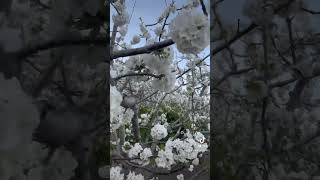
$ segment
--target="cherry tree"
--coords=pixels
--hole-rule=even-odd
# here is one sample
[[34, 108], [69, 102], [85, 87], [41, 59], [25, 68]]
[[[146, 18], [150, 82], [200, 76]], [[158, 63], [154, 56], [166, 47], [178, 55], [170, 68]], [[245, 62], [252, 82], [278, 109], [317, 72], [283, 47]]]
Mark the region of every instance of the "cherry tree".
[[[113, 179], [165, 179], [169, 178], [182, 179], [195, 171], [194, 179], [201, 177], [201, 172], [209, 171], [209, 164], [203, 162], [209, 153], [209, 130], [210, 126], [209, 109], [209, 52], [203, 55], [204, 50], [209, 48], [210, 34], [209, 1], [190, 0], [182, 3], [173, 1], [163, 2], [165, 8], [154, 18], [154, 22], [148, 22], [142, 17], [134, 17], [136, 1], [117, 0], [110, 2], [112, 10], [110, 38], [110, 48], [111, 52], [110, 67], [110, 132], [111, 168], [108, 163], [99, 170], [101, 177], [109, 177]], [[138, 24], [130, 24], [133, 18], [140, 19]], [[130, 30], [131, 26], [136, 26], [139, 31]], [[108, 167], [110, 167], [110, 173], [108, 173]]]
[[[179, 7], [176, 2], [169, 2], [154, 24], [147, 24], [141, 17], [140, 30], [128, 43], [124, 38], [129, 30], [127, 26], [132, 15], [123, 0], [113, 1], [39, 0], [1, 0], [0, 19], [1, 32], [0, 39], [0, 95], [1, 138], [0, 153], [0, 179], [6, 180], [19, 179], [85, 180], [90, 179], [127, 179], [139, 179], [156, 178], [161, 175], [167, 175], [177, 172], [174, 178], [183, 179], [185, 175], [182, 170], [195, 171], [201, 163], [201, 159], [209, 149], [209, 114], [209, 73], [207, 60], [210, 54], [202, 56], [200, 52], [209, 46], [209, 28], [208, 1], [187, 1]], [[106, 10], [111, 5], [115, 12], [112, 17], [113, 26], [110, 36], [111, 42], [108, 37], [110, 30]], [[112, 167], [106, 165], [110, 163], [109, 149], [112, 150]], [[105, 57], [110, 49], [111, 59]], [[135, 48], [129, 47], [135, 44], [142, 46]], [[208, 170], [209, 166], [203, 166], [203, 170]], [[156, 28], [153, 35], [150, 28]]]

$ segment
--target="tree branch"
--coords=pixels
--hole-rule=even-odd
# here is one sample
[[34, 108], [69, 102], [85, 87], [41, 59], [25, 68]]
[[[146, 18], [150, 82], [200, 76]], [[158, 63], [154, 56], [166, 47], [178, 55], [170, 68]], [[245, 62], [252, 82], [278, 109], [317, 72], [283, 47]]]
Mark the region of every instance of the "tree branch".
[[320, 11], [309, 10], [309, 9], [301, 7], [303, 8], [300, 8], [304, 11], [314, 15], [319, 15], [320, 13]]
[[66, 46], [85, 45], [92, 45], [103, 46], [107, 46], [107, 38], [95, 38], [83, 37], [85, 38], [80, 38], [61, 40], [54, 40], [46, 42], [42, 44], [37, 45], [32, 47], [28, 47], [17, 52], [19, 60], [32, 55], [39, 52], [40, 51], [49, 50], [49, 49], [61, 47]]
[[223, 82], [229, 78], [230, 76], [237, 75], [248, 72], [252, 70], [254, 70], [254, 68], [250, 67], [251, 68], [247, 68], [235, 71], [232, 71], [223, 76], [217, 83], [215, 86], [217, 87]]
[[[121, 57], [133, 56], [134, 55], [149, 53], [155, 50], [161, 49], [163, 48], [171, 45], [175, 43], [171, 40], [173, 39], [169, 39], [161, 42], [156, 43], [149, 45], [143, 47], [125, 50], [116, 51], [111, 53], [111, 60]], [[212, 56], [218, 53], [224, 49], [228, 47], [237, 40], [246, 34], [250, 32], [257, 27], [259, 26], [253, 22], [251, 25], [244, 30], [239, 32], [235, 36], [225, 43], [220, 46], [219, 46], [212, 51], [211, 50], [211, 54]], [[292, 0], [280, 6], [275, 10], [275, 12], [279, 12], [280, 11], [284, 8], [291, 4], [294, 0]]]
[[156, 50], [164, 48], [173, 44], [175, 43], [171, 40], [173, 39], [169, 39], [160, 42], [149, 45], [147, 45], [143, 47], [131, 49], [125, 50], [116, 51], [112, 52], [111, 56], [111, 60], [121, 57], [125, 57], [130, 56], [141, 54], [149, 53]]
[[137, 76], [149, 76], [160, 79], [160, 78], [164, 77], [164, 74], [157, 75], [149, 73], [131, 73], [129, 74], [121, 75], [117, 77], [114, 78], [114, 81], [117, 81], [121, 79], [126, 77]]
[[202, 9], [203, 12], [205, 16], [208, 16], [208, 14], [204, 3], [203, 0], [200, 0], [201, 5]]

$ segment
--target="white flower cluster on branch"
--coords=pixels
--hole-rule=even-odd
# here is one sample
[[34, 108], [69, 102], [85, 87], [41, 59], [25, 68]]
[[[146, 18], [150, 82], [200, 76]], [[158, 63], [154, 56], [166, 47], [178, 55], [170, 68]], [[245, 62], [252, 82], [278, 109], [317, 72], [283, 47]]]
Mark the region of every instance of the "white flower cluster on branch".
[[123, 0], [123, 2], [119, 0], [115, 2], [114, 5], [115, 8], [118, 13], [118, 14], [112, 16], [113, 23], [117, 26], [119, 26], [119, 27], [124, 25], [128, 23], [129, 19], [129, 15], [126, 10], [125, 2]]
[[[195, 166], [196, 165], [198, 160], [198, 156], [208, 150], [208, 145], [200, 139], [201, 142], [197, 142], [197, 141], [199, 137], [204, 138], [204, 136], [199, 134], [201, 132], [197, 132], [194, 136], [194, 138], [188, 131], [185, 135], [186, 139], [183, 140], [179, 139], [172, 140], [170, 139], [166, 142], [165, 149], [158, 152], [158, 156], [155, 160], [158, 167], [159, 167], [170, 169], [172, 168], [170, 167], [178, 162], [183, 163], [188, 163], [189, 161], [194, 162]], [[194, 139], [197, 138], [196, 140]]]
[[169, 27], [170, 31], [169, 35], [170, 35], [172, 39], [176, 44], [177, 48], [181, 53], [190, 54], [198, 54], [208, 46], [210, 41], [210, 36], [209, 23], [208, 18], [201, 13], [193, 9], [187, 9], [189, 10], [184, 10], [173, 19]]
[[160, 140], [166, 137], [168, 134], [167, 130], [164, 125], [158, 124], [156, 124], [151, 130], [151, 134], [152, 138], [156, 140]]
[[[164, 77], [160, 78], [154, 79], [152, 83], [154, 88], [162, 91], [167, 92], [171, 91], [174, 87], [176, 79], [175, 72], [175, 71], [172, 66], [173, 56], [174, 55], [172, 47], [168, 47], [151, 54], [145, 54], [141, 55], [141, 58], [146, 66], [148, 68], [152, 71], [150, 72], [160, 75], [164, 75]], [[153, 41], [148, 42], [151, 43], [155, 41]]]
[[122, 170], [123, 169], [119, 166], [114, 166], [116, 167], [111, 167], [110, 172], [110, 180], [143, 180], [145, 179], [143, 175], [141, 174], [136, 174], [135, 172], [131, 171], [126, 175], [126, 177], [125, 179], [125, 174], [121, 172]]
[[121, 94], [117, 89], [115, 86], [111, 86], [110, 84], [110, 128], [111, 132], [113, 132], [119, 128], [121, 126], [129, 122], [130, 122], [131, 119], [133, 115], [133, 111], [130, 109], [123, 109], [125, 108], [121, 107], [121, 103], [123, 99]]

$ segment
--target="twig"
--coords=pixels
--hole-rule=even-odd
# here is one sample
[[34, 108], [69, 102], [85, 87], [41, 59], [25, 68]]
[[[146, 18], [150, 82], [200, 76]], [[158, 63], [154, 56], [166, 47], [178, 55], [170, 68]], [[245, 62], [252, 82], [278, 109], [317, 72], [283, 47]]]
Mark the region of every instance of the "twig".
[[309, 9], [301, 7], [303, 8], [300, 8], [304, 11], [314, 15], [319, 15], [320, 13], [320, 11], [309, 10]]
[[246, 73], [252, 70], [254, 70], [254, 68], [250, 67], [251, 68], [240, 69], [242, 70], [232, 71], [230, 72], [225, 75], [219, 80], [218, 81], [215, 86], [218, 87], [220, 84], [221, 86], [221, 83], [228, 79], [230, 76], [237, 75], [244, 73]]
[[203, 0], [200, 0], [200, 5], [201, 3], [202, 10], [205, 16], [208, 16], [208, 14], [204, 3]]
[[[200, 64], [209, 57], [210, 57], [210, 54], [207, 55], [203, 58], [197, 63], [196, 62], [196, 66]], [[191, 68], [190, 68], [186, 70], [177, 77], [175, 78], [178, 79], [183, 76], [183, 75], [187, 73], [191, 70], [193, 69]]]

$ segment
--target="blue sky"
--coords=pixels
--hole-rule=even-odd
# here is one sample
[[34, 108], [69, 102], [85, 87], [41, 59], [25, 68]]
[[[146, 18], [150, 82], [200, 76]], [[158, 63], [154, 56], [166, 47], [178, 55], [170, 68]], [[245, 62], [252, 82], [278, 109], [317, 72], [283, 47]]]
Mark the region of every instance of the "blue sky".
[[[145, 24], [152, 24], [156, 22], [158, 17], [160, 16], [166, 7], [170, 5], [171, 1], [172, 0], [126, 0], [127, 12], [128, 10], [129, 15], [133, 14], [132, 15], [128, 28], [128, 32], [125, 38], [125, 42], [130, 42], [133, 36], [139, 34], [140, 32], [139, 26], [140, 22], [139, 18], [141, 17], [143, 20]], [[189, 1], [185, 0], [176, 0], [175, 3], [177, 8], [181, 7]], [[210, 50], [210, 46], [208, 46], [204, 51], [199, 54], [199, 57], [204, 57], [209, 54]], [[140, 43], [133, 46], [131, 47], [134, 48], [141, 47], [144, 45], [145, 41], [141, 41]], [[153, 30], [157, 26], [153, 26], [148, 28], [149, 31], [154, 38]], [[170, 16], [167, 22], [168, 22], [176, 16], [174, 15], [170, 15]], [[206, 59], [207, 64], [209, 64], [210, 57]], [[112, 15], [114, 13], [114, 9], [112, 8], [111, 7], [111, 11]], [[180, 55], [177, 50], [176, 51], [176, 55]], [[112, 19], [111, 21], [111, 28], [112, 26]], [[184, 63], [183, 63], [179, 65], [184, 65]], [[175, 45], [172, 46], [175, 47]]]

